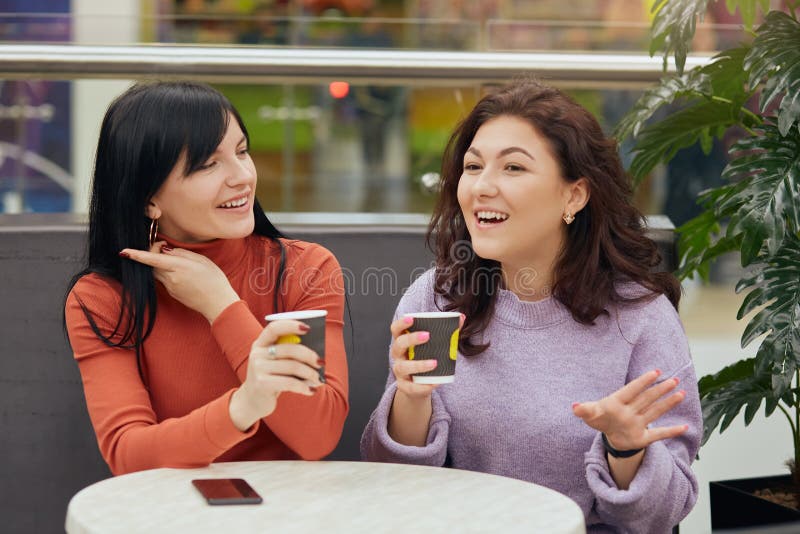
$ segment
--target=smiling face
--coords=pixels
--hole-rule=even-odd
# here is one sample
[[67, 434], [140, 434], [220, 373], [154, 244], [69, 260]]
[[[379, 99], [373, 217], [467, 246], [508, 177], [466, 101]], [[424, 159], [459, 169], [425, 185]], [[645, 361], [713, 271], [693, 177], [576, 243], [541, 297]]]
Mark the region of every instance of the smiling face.
[[458, 184], [457, 197], [476, 255], [501, 262], [504, 270], [528, 267], [550, 270], [562, 247], [566, 232], [566, 226], [562, 218], [567, 211], [575, 215], [584, 205], [587, 199], [585, 180], [566, 181], [546, 139], [527, 121], [517, 117], [503, 115], [490, 120], [480, 127], [464, 157], [463, 173]]
[[152, 198], [147, 210], [148, 218], [158, 218], [160, 233], [178, 241], [190, 243], [209, 241], [215, 239], [232, 239], [244, 237], [252, 233], [254, 226], [253, 206], [257, 179], [255, 167], [248, 151], [247, 141], [237, 121], [230, 115], [226, 133], [215, 151], [199, 170], [184, 176], [185, 154], [181, 156], [164, 183]]

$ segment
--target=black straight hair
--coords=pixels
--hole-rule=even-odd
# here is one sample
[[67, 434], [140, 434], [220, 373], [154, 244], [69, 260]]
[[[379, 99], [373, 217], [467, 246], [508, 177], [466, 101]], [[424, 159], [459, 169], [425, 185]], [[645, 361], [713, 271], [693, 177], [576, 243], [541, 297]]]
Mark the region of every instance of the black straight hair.
[[[66, 296], [82, 276], [93, 273], [118, 281], [122, 287], [120, 312], [112, 332], [107, 335], [100, 330], [95, 318], [82, 301], [78, 301], [94, 333], [108, 346], [135, 349], [140, 376], [144, 379], [141, 363], [141, 346], [153, 328], [157, 310], [155, 283], [151, 267], [134, 261], [124, 260], [117, 255], [124, 248], [148, 250], [150, 219], [144, 214], [149, 201], [164, 183], [180, 159], [185, 154], [184, 176], [200, 168], [214, 152], [224, 137], [231, 117], [236, 120], [249, 145], [249, 135], [239, 114], [227, 98], [210, 86], [200, 83], [182, 81], [138, 83], [112, 101], [103, 119], [97, 148], [90, 201], [87, 258], [83, 269], [71, 278]], [[255, 222], [253, 234], [273, 240], [280, 247], [280, 258], [275, 286], [274, 309], [278, 311], [278, 298], [285, 269], [286, 251], [279, 238], [286, 237], [269, 221], [257, 199], [253, 207]], [[66, 315], [62, 325], [66, 333]]]

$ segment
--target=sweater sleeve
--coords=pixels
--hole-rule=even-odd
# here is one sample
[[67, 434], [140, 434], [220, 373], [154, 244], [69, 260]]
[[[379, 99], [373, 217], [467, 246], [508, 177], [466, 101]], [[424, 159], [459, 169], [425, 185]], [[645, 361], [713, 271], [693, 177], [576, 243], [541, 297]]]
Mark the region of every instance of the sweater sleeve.
[[140, 377], [134, 349], [108, 346], [96, 335], [84, 312], [83, 305], [94, 320], [100, 332], [107, 336], [114, 331], [120, 307], [119, 289], [90, 274], [79, 281], [68, 296], [65, 312], [69, 340], [81, 374], [87, 406], [101, 453], [115, 475], [158, 467], [198, 467], [207, 465], [223, 453], [255, 433], [258, 425], [243, 433], [235, 427], [230, 419], [228, 406], [233, 389], [182, 417], [159, 421], [154, 411], [147, 391]]
[[654, 422], [651, 426], [689, 425], [688, 431], [675, 438], [656, 442], [647, 447], [641, 464], [627, 491], [618, 489], [610, 473], [600, 435], [596, 436], [589, 451], [585, 455], [586, 476], [589, 485], [596, 498], [595, 511], [604, 522], [619, 527], [627, 532], [667, 532], [691, 511], [697, 499], [698, 483], [690, 466], [699, 449], [703, 426], [696, 376], [688, 349], [688, 343], [677, 313], [665, 297], [661, 296], [640, 310], [636, 322], [642, 326], [634, 343], [626, 383], [650, 370], [658, 368], [663, 371], [660, 381], [676, 377], [681, 380], [678, 388], [686, 391], [686, 397], [681, 403]]
[[[415, 464], [442, 467], [446, 461], [449, 430], [451, 418], [438, 391], [434, 390], [432, 394], [432, 412], [426, 444], [422, 447], [403, 445], [393, 440], [388, 432], [388, 419], [397, 388], [396, 382], [390, 367], [385, 391], [376, 408], [372, 414], [363, 433], [360, 446], [362, 459], [370, 461]], [[393, 321], [410, 311], [423, 311], [430, 308], [431, 304], [425, 301], [432, 297], [431, 270], [418, 279], [408, 290], [401, 300], [395, 312]], [[391, 355], [388, 364], [391, 366]]]

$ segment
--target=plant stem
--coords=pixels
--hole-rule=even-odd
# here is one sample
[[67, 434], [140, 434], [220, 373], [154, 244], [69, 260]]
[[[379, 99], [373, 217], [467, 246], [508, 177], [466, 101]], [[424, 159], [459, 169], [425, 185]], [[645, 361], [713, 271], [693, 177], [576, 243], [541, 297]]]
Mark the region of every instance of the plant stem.
[[[748, 116], [755, 122], [759, 124], [763, 122], [762, 118], [745, 107], [743, 106], [739, 109], [744, 115]], [[727, 104], [733, 104], [733, 101], [729, 99], [717, 96], [711, 96], [711, 100], [714, 101]], [[745, 126], [743, 123], [739, 125], [750, 133], [754, 135], [754, 132]]]

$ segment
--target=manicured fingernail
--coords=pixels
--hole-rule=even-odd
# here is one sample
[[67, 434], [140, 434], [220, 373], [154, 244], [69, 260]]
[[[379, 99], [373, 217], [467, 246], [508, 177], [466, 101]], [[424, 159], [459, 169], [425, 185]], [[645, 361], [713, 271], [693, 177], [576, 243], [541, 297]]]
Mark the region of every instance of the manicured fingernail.
[[432, 369], [436, 367], [438, 364], [437, 360], [427, 360], [427, 363], [428, 367]]
[[659, 369], [655, 369], [654, 371], [656, 376], [660, 376], [662, 373], [663, 372]]
[[686, 391], [684, 390], [682, 390], [677, 393], [680, 394], [684, 399], [686, 396]]
[[689, 425], [688, 424], [683, 426], [685, 432], [686, 431], [689, 429]]
[[118, 253], [119, 257], [125, 258], [129, 258], [130, 257], [129, 253], [128, 253], [124, 251], [121, 251]]
[[676, 385], [680, 383], [680, 379], [678, 377], [674, 377], [673, 379], [675, 384]]
[[403, 321], [406, 325], [411, 325], [413, 322], [413, 317], [405, 317], [404, 316]]
[[169, 252], [173, 250], [173, 247], [167, 246], [169, 245], [165, 245], [161, 247], [161, 251], [164, 252]]
[[430, 333], [425, 331], [422, 331], [417, 333], [417, 340], [422, 342], [427, 341], [430, 339]]
[[324, 366], [325, 362], [325, 360], [321, 358], [318, 358], [316, 364], [317, 362], [317, 366], [320, 367]]
[[466, 319], [466, 315], [462, 313], [460, 314], [461, 320], [465, 320]]
[[300, 332], [306, 334], [304, 333], [308, 333], [310, 331], [310, 327], [308, 325], [304, 324], [300, 324], [299, 327]]
[[579, 402], [575, 402], [571, 404], [573, 405], [572, 406], [573, 410], [578, 406], [581, 404]]

